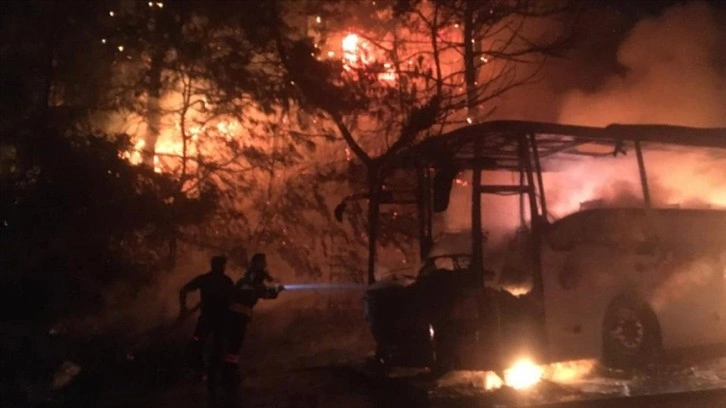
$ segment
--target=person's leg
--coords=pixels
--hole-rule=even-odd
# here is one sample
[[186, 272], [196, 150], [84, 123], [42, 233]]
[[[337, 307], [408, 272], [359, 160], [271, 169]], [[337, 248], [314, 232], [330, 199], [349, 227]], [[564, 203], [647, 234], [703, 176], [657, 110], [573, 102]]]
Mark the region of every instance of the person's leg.
[[223, 375], [223, 381], [226, 387], [230, 389], [234, 389], [238, 386], [240, 382], [238, 362], [239, 362], [239, 355], [243, 342], [246, 331], [246, 327], [249, 319], [246, 315], [237, 314], [231, 317], [230, 322], [226, 327], [227, 331], [222, 371]]
[[225, 338], [224, 331], [224, 319], [220, 317], [209, 321], [210, 332], [212, 343], [212, 348], [207, 371], [207, 379], [206, 383], [210, 400], [216, 400], [217, 394], [217, 388], [220, 378], [220, 371], [222, 367], [222, 360], [224, 353], [224, 342]]
[[201, 315], [198, 320], [189, 347], [189, 363], [199, 376], [202, 376], [204, 371], [204, 362], [203, 355], [205, 343], [211, 332], [211, 328], [208, 320], [205, 315]]

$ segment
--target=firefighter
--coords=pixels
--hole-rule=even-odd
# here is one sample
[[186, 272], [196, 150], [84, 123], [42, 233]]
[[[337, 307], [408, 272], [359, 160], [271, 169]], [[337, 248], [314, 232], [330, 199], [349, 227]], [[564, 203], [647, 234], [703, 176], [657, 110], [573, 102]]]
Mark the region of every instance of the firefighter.
[[[189, 352], [192, 366], [200, 377], [203, 375], [204, 369], [203, 352], [205, 344], [211, 334], [214, 339], [214, 351], [217, 356], [223, 351], [224, 327], [234, 286], [233, 281], [225, 273], [227, 259], [223, 256], [214, 256], [211, 260], [211, 270], [207, 273], [197, 276], [182, 287], [179, 294], [181, 317], [191, 312], [187, 307], [186, 301], [187, 293], [192, 291], [199, 290], [201, 295], [200, 314], [192, 339]], [[213, 383], [214, 370], [210, 370], [209, 385]]]
[[223, 383], [230, 389], [236, 388], [240, 383], [238, 365], [239, 353], [246, 333], [247, 325], [252, 317], [252, 312], [259, 299], [274, 299], [285, 288], [281, 285], [266, 287], [265, 282], [276, 282], [267, 271], [266, 255], [262, 253], [257, 253], [252, 257], [249, 268], [243, 277], [236, 283], [229, 308], [227, 328], [227, 337], [225, 343], [225, 353], [223, 359]]

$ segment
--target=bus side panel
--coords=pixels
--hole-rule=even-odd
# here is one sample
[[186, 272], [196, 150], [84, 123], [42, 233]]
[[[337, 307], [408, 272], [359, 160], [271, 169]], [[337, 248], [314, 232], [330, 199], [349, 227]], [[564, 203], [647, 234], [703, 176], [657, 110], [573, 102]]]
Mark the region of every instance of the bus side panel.
[[660, 278], [657, 286], [653, 292], [650, 301], [660, 320], [665, 348], [687, 348], [705, 346], [726, 342], [726, 270], [726, 211], [712, 210], [664, 210], [651, 215], [658, 240], [662, 246], [658, 252], [656, 268]]
[[546, 315], [546, 328], [548, 339], [550, 359], [557, 361], [584, 358], [600, 358], [602, 339], [602, 322], [605, 311], [612, 300], [622, 289], [616, 288], [596, 288], [596, 284], [588, 279], [587, 272], [597, 273], [607, 268], [608, 263], [605, 250], [598, 254], [578, 248], [566, 251], [556, 251], [545, 245], [542, 252], [542, 259], [544, 286], [544, 300]]
[[667, 260], [659, 265], [659, 272], [663, 279], [650, 295], [650, 302], [660, 322], [664, 349], [675, 349], [697, 347], [726, 342], [726, 289], [724, 281], [726, 277], [726, 252], [721, 254], [704, 254], [686, 257], [670, 253], [663, 257]]

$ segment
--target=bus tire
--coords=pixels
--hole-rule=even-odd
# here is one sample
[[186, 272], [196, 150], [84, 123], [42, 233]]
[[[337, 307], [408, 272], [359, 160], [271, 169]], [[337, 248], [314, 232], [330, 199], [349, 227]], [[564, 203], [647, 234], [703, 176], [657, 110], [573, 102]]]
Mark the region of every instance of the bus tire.
[[603, 319], [602, 340], [602, 359], [605, 366], [618, 369], [632, 369], [643, 365], [648, 362], [661, 347], [662, 343], [660, 327], [657, 317], [648, 303], [640, 298], [632, 296], [620, 296], [611, 303]]

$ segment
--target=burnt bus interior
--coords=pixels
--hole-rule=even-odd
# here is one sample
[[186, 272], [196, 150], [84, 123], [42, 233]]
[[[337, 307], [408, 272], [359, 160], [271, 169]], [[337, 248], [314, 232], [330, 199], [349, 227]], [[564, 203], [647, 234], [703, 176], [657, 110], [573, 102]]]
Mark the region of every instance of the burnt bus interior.
[[[634, 151], [640, 175], [644, 208], [651, 208], [647, 173], [641, 149], [651, 143], [718, 148], [726, 146], [726, 129], [702, 129], [657, 125], [613, 125], [603, 128], [520, 121], [494, 121], [465, 127], [443, 135], [430, 138], [397, 152], [382, 164], [379, 178], [371, 180], [368, 193], [356, 197], [369, 199], [369, 253], [368, 280], [371, 285], [367, 298], [368, 315], [378, 347], [377, 357], [380, 361], [395, 364], [471, 368], [500, 368], [506, 365], [506, 357], [524, 348], [546, 360], [547, 339], [544, 328], [547, 315], [543, 301], [544, 291], [540, 258], [541, 244], [548, 232], [547, 200], [543, 183], [543, 161], [556, 154], [590, 155], [617, 155]], [[486, 238], [482, 230], [483, 218], [497, 214], [482, 214], [483, 206], [492, 195], [516, 196], [525, 236], [521, 241], [522, 262], [531, 280], [531, 289], [526, 295], [516, 296], [487, 284], [494, 278], [482, 251]], [[381, 213], [388, 204], [415, 206], [418, 229], [419, 254], [424, 267], [413, 285], [376, 287], [375, 276], [377, 237]], [[434, 239], [433, 216], [447, 209], [453, 182], [461, 171], [471, 171], [470, 251], [451, 260], [453, 270], [440, 271], [428, 261]], [[482, 171], [509, 171], [519, 176], [511, 184], [488, 184], [482, 181]]]

